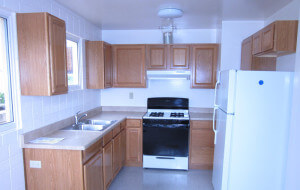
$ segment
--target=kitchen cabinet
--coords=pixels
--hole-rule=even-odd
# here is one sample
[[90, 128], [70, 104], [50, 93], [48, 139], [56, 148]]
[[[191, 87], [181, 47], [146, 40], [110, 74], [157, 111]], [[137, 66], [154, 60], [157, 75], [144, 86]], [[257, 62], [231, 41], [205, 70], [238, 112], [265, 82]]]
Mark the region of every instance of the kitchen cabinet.
[[146, 75], [145, 64], [146, 60], [145, 53], [145, 45], [113, 45], [113, 87], [141, 88], [145, 88], [146, 86]]
[[190, 46], [186, 44], [173, 44], [175, 45], [170, 45], [170, 58], [169, 69], [172, 70], [185, 69], [189, 69], [189, 62], [190, 54], [189, 52]]
[[276, 69], [276, 58], [272, 57], [256, 57], [252, 55], [252, 47], [254, 48], [254, 46], [252, 46], [253, 37], [251, 36], [244, 40], [243, 40], [242, 44], [241, 57], [241, 70], [247, 70], [266, 71], [275, 71]]
[[[263, 28], [263, 29], [258, 32], [260, 36], [258, 39], [253, 42], [254, 45], [253, 50], [253, 54], [256, 56], [269, 57], [271, 56], [276, 57], [292, 53], [295, 53], [296, 49], [297, 37], [298, 25], [298, 21], [294, 20], [291, 20], [287, 21], [276, 21]], [[255, 44], [261, 43], [260, 48], [261, 49], [257, 49]], [[254, 39], [256, 35], [253, 35], [253, 39]]]
[[112, 50], [111, 45], [105, 42], [101, 41], [86, 41], [85, 50], [86, 48], [86, 66], [87, 88], [90, 89], [103, 89], [112, 87]]
[[192, 169], [211, 169], [213, 168], [214, 146], [214, 133], [212, 129], [212, 121], [198, 121], [194, 120], [196, 121], [191, 121], [190, 143], [189, 158], [189, 168]]
[[[26, 189], [41, 189], [46, 190], [61, 189], [84, 190], [88, 187], [98, 187], [90, 189], [102, 189], [103, 185], [102, 182], [102, 138], [84, 151], [78, 150], [69, 150], [47, 149], [37, 149], [27, 148], [23, 149], [24, 162], [26, 186]], [[34, 166], [31, 161], [38, 163]]]
[[113, 145], [112, 141], [108, 142], [103, 148], [103, 175], [104, 189], [108, 189], [108, 188], [111, 183], [113, 179]]
[[214, 88], [214, 87], [216, 80], [217, 63], [218, 59], [218, 44], [198, 44], [196, 45], [192, 45], [191, 48], [191, 61], [192, 65], [191, 74], [191, 88], [210, 88], [210, 89]]
[[120, 170], [122, 166], [122, 159], [121, 142], [121, 133], [119, 133], [114, 137], [113, 142], [113, 176], [116, 176]]
[[21, 95], [40, 96], [48, 96], [60, 94], [64, 94], [68, 92], [67, 66], [66, 47], [66, 27], [64, 21], [47, 13], [17, 13], [17, 20], [18, 44], [21, 91]]
[[126, 125], [126, 121], [125, 119], [122, 123], [121, 121], [120, 127], [121, 125], [121, 162], [122, 168], [125, 164], [126, 160], [126, 129], [125, 131]]
[[146, 45], [146, 58], [147, 70], [163, 70], [167, 69], [167, 63], [168, 49], [167, 45], [166, 45], [160, 44], [162, 45]]
[[143, 154], [142, 145], [142, 124], [141, 120], [129, 119], [127, 119], [126, 124], [126, 166], [142, 166], [142, 158]]
[[92, 189], [102, 190], [103, 188], [103, 181], [102, 162], [103, 160], [102, 151], [99, 151], [98, 153], [85, 164], [83, 168], [84, 172], [84, 184], [85, 190], [94, 190]]
[[252, 62], [252, 36], [250, 37], [246, 38], [248, 39], [243, 40], [242, 44], [241, 57], [241, 70], [251, 70]]

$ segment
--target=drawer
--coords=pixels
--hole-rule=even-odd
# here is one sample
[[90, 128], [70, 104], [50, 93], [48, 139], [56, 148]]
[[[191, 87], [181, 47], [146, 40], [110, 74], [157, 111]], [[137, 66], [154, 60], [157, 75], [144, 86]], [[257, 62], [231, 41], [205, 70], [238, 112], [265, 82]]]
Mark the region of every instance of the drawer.
[[127, 119], [126, 122], [126, 127], [141, 127], [141, 120], [135, 119]]
[[103, 138], [103, 146], [105, 146], [107, 144], [112, 140], [113, 136], [113, 131], [110, 131], [110, 132], [106, 134]]
[[212, 130], [213, 121], [211, 120], [195, 120], [193, 121], [192, 119], [191, 124], [191, 129], [210, 129]]
[[113, 130], [113, 137], [114, 137], [121, 131], [121, 127], [119, 123]]
[[102, 150], [102, 139], [99, 140], [95, 143], [89, 147], [85, 150], [82, 151], [83, 163], [85, 163], [87, 161], [100, 150]]

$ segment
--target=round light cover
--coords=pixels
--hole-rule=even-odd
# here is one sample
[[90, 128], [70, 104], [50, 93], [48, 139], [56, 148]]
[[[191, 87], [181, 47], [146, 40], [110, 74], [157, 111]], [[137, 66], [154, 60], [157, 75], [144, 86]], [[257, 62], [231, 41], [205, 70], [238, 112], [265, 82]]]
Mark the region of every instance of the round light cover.
[[158, 15], [159, 17], [164, 18], [177, 18], [182, 16], [183, 15], [183, 11], [179, 9], [173, 8], [167, 8], [159, 10]]

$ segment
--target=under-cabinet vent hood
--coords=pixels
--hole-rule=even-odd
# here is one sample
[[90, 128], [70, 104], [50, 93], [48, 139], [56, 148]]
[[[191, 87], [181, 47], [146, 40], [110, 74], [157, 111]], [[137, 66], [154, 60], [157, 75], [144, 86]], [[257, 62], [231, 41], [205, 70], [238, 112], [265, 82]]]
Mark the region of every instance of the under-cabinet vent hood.
[[176, 70], [178, 71], [147, 71], [147, 78], [151, 80], [152, 79], [183, 79], [189, 80], [190, 78], [190, 71]]

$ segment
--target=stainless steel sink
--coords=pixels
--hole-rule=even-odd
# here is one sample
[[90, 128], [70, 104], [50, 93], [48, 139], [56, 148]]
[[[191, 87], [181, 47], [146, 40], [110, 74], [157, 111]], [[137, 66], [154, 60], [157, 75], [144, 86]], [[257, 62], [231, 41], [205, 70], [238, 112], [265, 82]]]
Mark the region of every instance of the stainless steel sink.
[[83, 120], [83, 121], [77, 124], [74, 124], [70, 126], [64, 128], [61, 130], [79, 130], [96, 131], [100, 131], [104, 130], [117, 121], [115, 120]]

